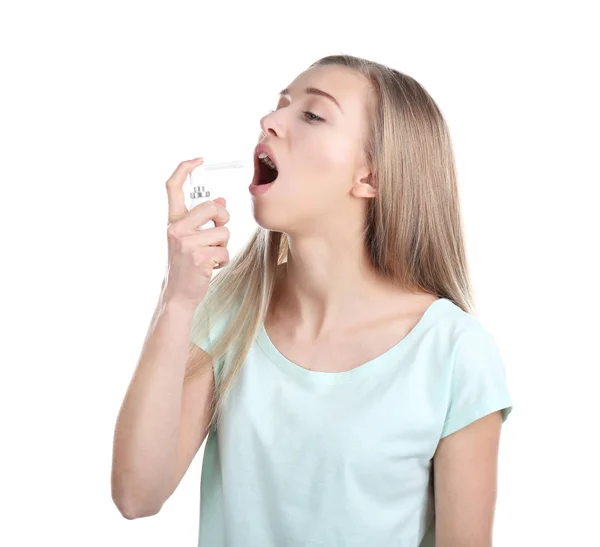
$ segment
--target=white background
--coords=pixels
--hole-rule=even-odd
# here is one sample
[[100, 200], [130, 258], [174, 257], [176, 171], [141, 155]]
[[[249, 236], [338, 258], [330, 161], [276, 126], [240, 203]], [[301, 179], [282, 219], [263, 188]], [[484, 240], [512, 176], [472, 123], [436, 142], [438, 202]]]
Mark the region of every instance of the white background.
[[[481, 321], [495, 335], [504, 356], [515, 407], [502, 432], [495, 532], [495, 547], [591, 545], [597, 540], [598, 489], [597, 392], [599, 357], [598, 238], [599, 153], [598, 18], [591, 15], [594, 2], [365, 2], [236, 2], [119, 2], [4, 2], [0, 12], [1, 85], [0, 89], [2, 286], [1, 404], [2, 428], [2, 545], [125, 546], [196, 545], [202, 448], [176, 492], [155, 517], [127, 521], [113, 505], [109, 488], [114, 424], [154, 310], [166, 264], [166, 181], [180, 161], [200, 156], [214, 160], [248, 157], [257, 141], [260, 117], [275, 106], [277, 93], [317, 59], [332, 53], [349, 53], [382, 62], [416, 78], [438, 103], [449, 125], [454, 144], [471, 269]], [[226, 196], [231, 216], [230, 253], [238, 251], [254, 229], [247, 171], [222, 181], [213, 197]]]

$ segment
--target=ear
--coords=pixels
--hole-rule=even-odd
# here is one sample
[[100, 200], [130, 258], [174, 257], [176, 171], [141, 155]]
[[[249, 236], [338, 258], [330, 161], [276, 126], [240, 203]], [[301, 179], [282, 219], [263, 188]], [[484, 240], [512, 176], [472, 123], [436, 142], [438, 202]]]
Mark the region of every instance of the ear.
[[376, 197], [377, 193], [376, 189], [372, 183], [372, 177], [371, 173], [361, 173], [354, 182], [351, 191], [353, 196], [359, 198], [372, 198]]

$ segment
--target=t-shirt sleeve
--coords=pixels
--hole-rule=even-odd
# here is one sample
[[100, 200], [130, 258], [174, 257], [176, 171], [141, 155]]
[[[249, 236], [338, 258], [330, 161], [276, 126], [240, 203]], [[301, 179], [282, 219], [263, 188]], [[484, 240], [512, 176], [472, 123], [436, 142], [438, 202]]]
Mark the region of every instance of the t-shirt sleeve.
[[213, 338], [210, 317], [208, 320], [208, 330], [203, 333], [199, 327], [199, 322], [200, 314], [205, 313], [204, 307], [200, 304], [195, 310], [189, 337], [191, 342], [192, 342], [208, 353], [211, 345], [213, 342]]
[[[199, 305], [194, 314], [189, 339], [195, 344], [207, 353], [214, 357], [213, 350], [215, 343], [227, 327], [232, 319], [232, 314], [227, 314], [222, 317], [215, 318], [209, 315], [207, 324], [208, 328], [200, 329], [201, 324], [200, 320], [201, 314], [206, 314], [207, 312], [203, 305]], [[225, 355], [218, 359], [213, 361], [213, 369], [216, 384], [221, 381], [221, 377], [224, 373], [225, 363], [228, 357]]]
[[440, 439], [495, 411], [501, 410], [504, 423], [513, 407], [508, 388], [505, 368], [502, 356], [493, 336], [483, 326], [479, 325], [462, 333], [456, 344], [453, 358], [450, 384], [450, 396], [445, 420]]

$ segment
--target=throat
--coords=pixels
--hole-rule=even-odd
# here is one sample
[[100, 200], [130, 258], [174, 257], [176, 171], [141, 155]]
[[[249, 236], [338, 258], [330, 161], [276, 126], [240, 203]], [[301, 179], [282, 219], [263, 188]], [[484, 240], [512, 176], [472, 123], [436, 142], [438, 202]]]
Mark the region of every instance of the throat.
[[278, 176], [278, 171], [272, 168], [261, 162], [260, 161], [259, 168], [259, 178], [258, 185], [262, 185], [271, 183], [275, 181]]

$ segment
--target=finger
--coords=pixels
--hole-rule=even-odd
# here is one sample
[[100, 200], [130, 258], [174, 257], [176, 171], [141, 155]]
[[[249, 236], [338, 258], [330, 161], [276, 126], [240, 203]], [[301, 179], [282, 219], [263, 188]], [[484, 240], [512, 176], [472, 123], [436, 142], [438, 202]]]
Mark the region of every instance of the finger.
[[212, 259], [213, 261], [213, 269], [219, 269], [223, 267], [229, 263], [230, 259], [228, 250], [224, 247], [215, 247], [215, 252]]
[[211, 247], [212, 246], [225, 246], [228, 244], [230, 237], [230, 233], [228, 229], [223, 227], [217, 227], [215, 228], [209, 228], [201, 230], [196, 230], [190, 235], [185, 235], [186, 245], [195, 246], [195, 245]]
[[173, 227], [178, 234], [187, 235], [196, 233], [198, 227], [213, 219], [216, 228], [225, 225], [230, 219], [230, 215], [227, 209], [221, 205], [220, 201], [212, 200], [197, 205], [191, 209], [190, 213], [182, 219], [178, 221], [178, 225]]
[[225, 209], [226, 214], [220, 211], [215, 219], [213, 219], [215, 223], [215, 227], [221, 226], [227, 223], [230, 219], [229, 213], [226, 208], [226, 201], [224, 197], [219, 197], [213, 200], [214, 201]]
[[[217, 198], [214, 200], [217, 205], [217, 211], [216, 215], [211, 219], [215, 222], [215, 227], [223, 226], [230, 220], [230, 216], [229, 212], [226, 208], [226, 202], [224, 198]], [[222, 199], [223, 203], [220, 203]]]
[[180, 163], [166, 183], [168, 199], [168, 225], [184, 217], [187, 211], [183, 189], [183, 186], [190, 172], [203, 163], [203, 158], [198, 158], [191, 160], [187, 160]]

